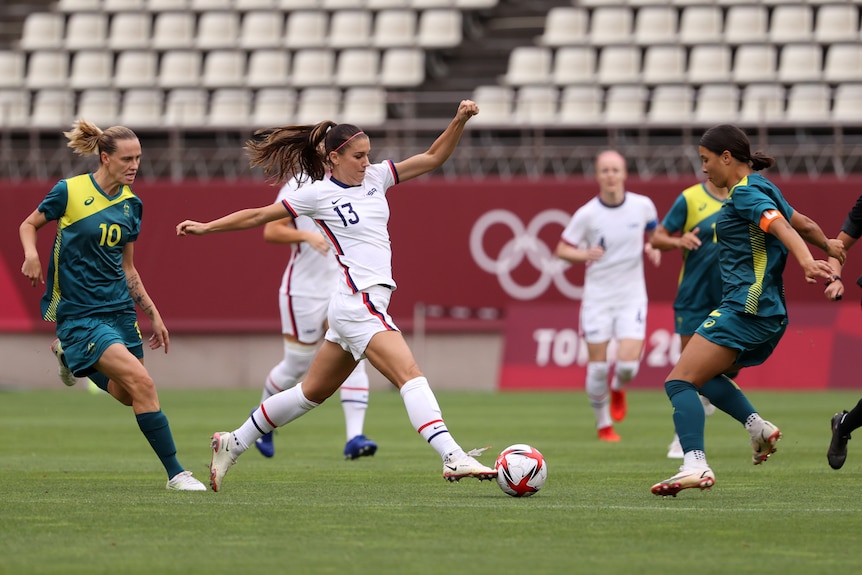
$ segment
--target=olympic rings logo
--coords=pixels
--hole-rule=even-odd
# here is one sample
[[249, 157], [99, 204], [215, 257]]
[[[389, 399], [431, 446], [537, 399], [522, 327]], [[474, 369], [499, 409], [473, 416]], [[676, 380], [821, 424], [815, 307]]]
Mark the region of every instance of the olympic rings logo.
[[[566, 227], [572, 215], [557, 209], [546, 210], [536, 215], [526, 227], [517, 215], [505, 209], [495, 209], [484, 214], [474, 223], [470, 236], [470, 252], [475, 262], [483, 271], [496, 275], [502, 288], [509, 296], [519, 300], [531, 300], [540, 297], [548, 288], [552, 282], [561, 293], [569, 299], [578, 300], [582, 298], [583, 286], [572, 285], [563, 273], [570, 265], [555, 256], [551, 249], [539, 238], [539, 234], [544, 227], [550, 224], [555, 224]], [[486, 253], [483, 242], [486, 231], [497, 224], [508, 227], [513, 237], [503, 245], [496, 259]], [[521, 285], [512, 278], [512, 272], [524, 262], [525, 258], [541, 275], [532, 285]]]

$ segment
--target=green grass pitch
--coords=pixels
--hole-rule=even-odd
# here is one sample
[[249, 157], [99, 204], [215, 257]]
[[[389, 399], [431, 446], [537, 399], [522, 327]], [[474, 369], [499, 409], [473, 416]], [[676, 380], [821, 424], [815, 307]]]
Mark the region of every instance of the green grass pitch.
[[[397, 392], [373, 391], [366, 422], [366, 433], [380, 444], [377, 456], [354, 461], [343, 461], [344, 427], [338, 397], [276, 433], [276, 457], [267, 461], [252, 448], [228, 474], [221, 494], [165, 492], [165, 474], [134, 422], [132, 412], [105, 395], [64, 389], [53, 391], [5, 391], [0, 396], [0, 574], [376, 574], [569, 574], [732, 573], [831, 574], [856, 568], [862, 555], [862, 449], [851, 440], [848, 461], [841, 471], [830, 470], [826, 462], [830, 417], [835, 411], [854, 406], [862, 392], [751, 393], [752, 402], [785, 433], [777, 453], [762, 466], [752, 466], [747, 432], [722, 412], [707, 419], [707, 454], [718, 480], [712, 492], [684, 491], [676, 499], [652, 496], [649, 486], [675, 473], [680, 461], [665, 458], [672, 431], [670, 404], [662, 391], [633, 391], [629, 395], [629, 417], [616, 427], [624, 440], [617, 445], [596, 441], [592, 412], [583, 393], [499, 393], [443, 392], [437, 394], [450, 430], [465, 449], [492, 445], [481, 459], [490, 464], [498, 452], [512, 443], [531, 443], [543, 452], [550, 467], [544, 490], [527, 499], [509, 498], [493, 483], [466, 480], [452, 484], [442, 480], [440, 459], [411, 428]], [[210, 434], [237, 427], [260, 397], [256, 390], [208, 391], [172, 390], [161, 392], [162, 407], [170, 419], [182, 463], [206, 482]]]

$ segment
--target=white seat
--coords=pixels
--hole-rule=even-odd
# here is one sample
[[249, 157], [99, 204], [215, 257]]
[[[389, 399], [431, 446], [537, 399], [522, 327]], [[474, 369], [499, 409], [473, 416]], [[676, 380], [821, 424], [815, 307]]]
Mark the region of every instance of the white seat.
[[419, 10], [429, 9], [446, 8], [454, 6], [454, 0], [411, 0], [410, 4], [412, 8]]
[[58, 49], [64, 46], [65, 17], [62, 13], [32, 12], [24, 19], [19, 47], [24, 50]]
[[576, 86], [567, 86], [561, 91], [559, 107], [559, 122], [568, 125], [594, 125], [602, 122], [602, 115], [603, 93], [602, 89], [594, 85], [580, 85]]
[[500, 0], [454, 0], [454, 6], [462, 10], [485, 10], [493, 8], [497, 6]]
[[75, 52], [72, 56], [69, 80], [69, 86], [74, 89], [101, 88], [110, 88], [113, 84], [113, 54], [102, 50], [86, 50]]
[[692, 45], [699, 45], [711, 43], [720, 43], [723, 39], [723, 13], [720, 5], [695, 5], [683, 7], [680, 19], [679, 39], [683, 44]]
[[589, 16], [587, 10], [581, 7], [571, 6], [555, 6], [550, 9], [545, 18], [544, 33], [537, 38], [538, 43], [545, 46], [554, 47], [577, 45], [585, 44], [587, 37]]
[[832, 119], [837, 122], [845, 122], [862, 123], [862, 84], [856, 83], [844, 83], [839, 85], [835, 88], [834, 97], [834, 101], [832, 111]]
[[202, 57], [199, 51], [186, 50], [188, 51], [169, 51], [162, 55], [157, 81], [158, 86], [164, 88], [185, 88], [198, 86], [200, 82]]
[[822, 50], [819, 44], [787, 44], [781, 50], [777, 73], [778, 80], [785, 83], [806, 82], [812, 82], [821, 80], [823, 61]]
[[300, 93], [296, 111], [296, 123], [301, 124], [315, 124], [327, 120], [336, 121], [340, 115], [341, 103], [341, 93], [339, 89], [319, 87], [317, 88], [307, 88]]
[[206, 53], [203, 63], [202, 86], [209, 88], [219, 88], [240, 87], [245, 84], [246, 76], [246, 53], [241, 50], [223, 49], [225, 50], [213, 50]]
[[732, 78], [734, 82], [743, 84], [751, 82], [766, 82], [775, 80], [777, 73], [777, 53], [775, 45], [741, 45], [737, 47], [732, 70]]
[[320, 4], [319, 0], [278, 0], [278, 8], [285, 11], [290, 12], [297, 10], [318, 9], [320, 8]]
[[416, 12], [412, 10], [382, 10], [378, 12], [374, 22], [373, 45], [379, 48], [408, 47], [416, 45], [417, 18]]
[[463, 37], [463, 19], [461, 11], [454, 9], [434, 9], [423, 11], [419, 17], [418, 26], [418, 45], [426, 49], [440, 49], [453, 48], [461, 44]]
[[857, 41], [860, 35], [859, 30], [859, 10], [857, 4], [829, 4], [818, 7], [815, 23], [814, 36], [815, 41], [822, 43], [847, 42]]
[[388, 88], [406, 88], [420, 86], [425, 81], [425, 53], [423, 49], [409, 48], [391, 48], [384, 51], [381, 59], [380, 78], [381, 85]]
[[732, 63], [731, 48], [725, 45], [696, 45], [691, 47], [687, 70], [688, 82], [695, 84], [714, 82], [722, 82], [729, 81], [731, 77]]
[[376, 127], [384, 124], [387, 117], [387, 95], [384, 89], [376, 87], [355, 87], [345, 90], [340, 121], [356, 125], [360, 127]]
[[725, 41], [732, 44], [737, 44], [763, 42], [767, 41], [768, 11], [767, 6], [759, 5], [733, 5], [728, 8], [725, 23]]
[[30, 120], [30, 124], [37, 127], [55, 127], [71, 125], [74, 118], [74, 94], [70, 91], [63, 89], [41, 89], [35, 92], [33, 99], [33, 108]]
[[784, 120], [785, 98], [785, 88], [779, 84], [751, 84], [746, 86], [742, 94], [742, 101], [740, 113], [740, 122], [745, 123], [758, 124], [766, 122], [780, 121]]
[[277, 13], [265, 11], [248, 12], [243, 16], [238, 44], [240, 48], [247, 49], [278, 48], [284, 44], [284, 17]]
[[118, 53], [115, 67], [114, 86], [118, 88], [136, 88], [151, 87], [155, 85], [158, 72], [158, 66], [157, 53], [149, 50], [130, 50]]
[[325, 10], [333, 12], [341, 10], [352, 10], [363, 9], [365, 6], [366, 0], [319, 0], [321, 7]]
[[338, 54], [335, 72], [335, 84], [342, 87], [363, 86], [372, 86], [378, 84], [380, 63], [380, 54], [376, 49], [355, 48], [343, 50]]
[[293, 89], [281, 87], [282, 88], [265, 88], [258, 90], [255, 96], [251, 122], [254, 127], [271, 127], [291, 124], [294, 118], [296, 103], [296, 93]]
[[179, 11], [183, 11], [189, 9], [189, 0], [146, 0], [146, 9], [151, 12], [157, 14], [162, 12]]
[[589, 46], [567, 46], [556, 48], [551, 76], [554, 84], [561, 86], [572, 84], [587, 84], [595, 82], [596, 64], [597, 58], [595, 49]]
[[23, 89], [0, 89], [0, 127], [23, 127], [28, 125], [30, 120], [30, 91]]
[[736, 122], [739, 112], [739, 88], [733, 84], [708, 84], [700, 87], [696, 99], [694, 114], [694, 122], [711, 125], [724, 122]]
[[110, 89], [89, 89], [83, 91], [80, 95], [78, 101], [77, 110], [75, 114], [76, 118], [83, 118], [92, 122], [96, 125], [106, 127], [116, 125], [119, 119], [120, 103], [120, 94], [116, 90]]
[[194, 47], [195, 23], [194, 14], [186, 12], [160, 12], [155, 15], [151, 47], [158, 50], [169, 50]]
[[102, 7], [102, 0], [58, 0], [55, 5], [55, 9], [60, 12], [69, 13], [74, 13], [90, 11], [99, 11]]
[[120, 116], [120, 124], [133, 128], [161, 126], [163, 117], [164, 95], [163, 90], [151, 88], [135, 88], [124, 91]]
[[164, 119], [166, 126], [202, 126], [206, 125], [208, 99], [206, 90], [193, 88], [182, 88], [170, 90], [167, 95]]
[[240, 33], [240, 21], [238, 12], [204, 12], [199, 16], [195, 46], [199, 49], [206, 50], [237, 47]]
[[550, 125], [555, 123], [557, 119], [557, 111], [559, 96], [558, 88], [551, 86], [524, 86], [519, 89], [515, 99], [514, 118], [516, 122], [528, 125]]
[[108, 13], [133, 12], [142, 11], [146, 10], [146, 4], [145, 0], [103, 0], [102, 9]]
[[314, 48], [326, 46], [329, 21], [328, 13], [321, 11], [297, 11], [288, 13], [285, 35], [285, 46], [293, 49]]
[[114, 15], [111, 21], [107, 42], [107, 47], [113, 50], [143, 49], [149, 47], [152, 28], [152, 17], [149, 13], [141, 12], [122, 12]]
[[686, 58], [685, 49], [678, 45], [659, 45], [657, 46], [649, 46], [646, 50], [644, 57], [642, 79], [646, 84], [681, 83], [686, 81]]
[[598, 58], [597, 78], [600, 84], [630, 83], [640, 82], [641, 60], [641, 49], [636, 46], [606, 46], [600, 51]]
[[645, 118], [645, 112], [648, 95], [647, 89], [640, 85], [615, 85], [608, 88], [604, 113], [604, 121], [610, 124], [633, 124], [638, 125], [642, 124]]
[[232, 4], [233, 0], [189, 0], [189, 8], [194, 11], [205, 13], [208, 11], [229, 10], [233, 8]]
[[213, 91], [206, 123], [211, 126], [245, 128], [251, 119], [251, 111], [252, 95], [250, 90], [234, 88], [221, 88]]
[[546, 84], [550, 83], [553, 53], [552, 49], [539, 46], [519, 46], [512, 49], [509, 56], [507, 71], [504, 78], [505, 83], [512, 86], [517, 86], [535, 84]]
[[635, 42], [641, 45], [672, 43], [677, 41], [678, 13], [676, 7], [665, 5], [651, 5], [640, 8], [637, 12], [634, 23], [634, 30]]
[[508, 125], [512, 123], [514, 96], [514, 90], [510, 87], [494, 85], [480, 85], [474, 89], [472, 99], [479, 106], [481, 113], [472, 118], [471, 122], [481, 125]]
[[243, 12], [254, 11], [258, 11], [276, 10], [278, 7], [278, 0], [234, 0], [234, 8], [239, 11]]
[[626, 6], [602, 6], [594, 9], [592, 15], [589, 35], [590, 43], [596, 45], [619, 44], [627, 44], [632, 42], [632, 31], [633, 19], [632, 10]]
[[64, 47], [69, 50], [93, 49], [105, 47], [108, 34], [108, 19], [106, 14], [85, 12], [69, 14], [64, 41]]
[[4, 50], [0, 50], [0, 89], [19, 88], [24, 85], [25, 71], [25, 63], [24, 54], [18, 51]]
[[364, 10], [344, 10], [335, 12], [330, 19], [328, 37], [328, 46], [335, 49], [369, 47], [372, 42], [372, 12]]
[[650, 101], [650, 105], [647, 117], [649, 123], [655, 125], [677, 125], [681, 123], [687, 124], [693, 119], [694, 101], [694, 88], [689, 85], [673, 85], [667, 84], [656, 86], [653, 90]]
[[366, 0], [365, 7], [370, 10], [395, 9], [410, 8], [410, 0]]
[[862, 45], [855, 44], [833, 44], [828, 47], [825, 58], [823, 80], [829, 82], [851, 82], [858, 81], [862, 76]]
[[790, 42], [805, 42], [813, 40], [813, 7], [803, 4], [780, 4], [773, 7], [769, 31], [769, 41], [779, 44]]
[[25, 85], [32, 89], [57, 88], [65, 87], [68, 78], [69, 66], [69, 57], [66, 51], [52, 51], [46, 50], [34, 52], [30, 55], [27, 69]]
[[829, 121], [831, 114], [831, 107], [832, 91], [828, 85], [817, 83], [813, 84], [795, 84], [790, 87], [787, 93], [787, 99], [786, 120], [794, 122], [805, 122], [822, 124]]
[[257, 88], [287, 86], [290, 82], [290, 54], [287, 50], [269, 49], [252, 51], [249, 55], [247, 66], [246, 83], [250, 88]]
[[307, 49], [298, 51], [293, 55], [292, 85], [299, 88], [319, 86], [331, 86], [334, 80], [335, 62], [335, 52], [325, 49]]

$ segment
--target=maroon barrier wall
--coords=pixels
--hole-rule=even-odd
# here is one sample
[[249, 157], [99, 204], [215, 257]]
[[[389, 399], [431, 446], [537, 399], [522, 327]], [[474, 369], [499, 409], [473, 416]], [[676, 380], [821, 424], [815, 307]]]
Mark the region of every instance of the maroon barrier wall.
[[[592, 180], [456, 180], [430, 178], [404, 183], [389, 191], [395, 276], [399, 286], [390, 309], [402, 329], [410, 330], [416, 302], [449, 306], [505, 308], [521, 303], [560, 304], [576, 299], [583, 272], [579, 266], [563, 272], [552, 254], [564, 224], [572, 212], [596, 193]], [[184, 218], [208, 220], [240, 208], [270, 203], [277, 190], [262, 182], [157, 182], [141, 180], [133, 187], [144, 203], [144, 224], [135, 252], [136, 263], [147, 288], [172, 332], [276, 332], [279, 328], [276, 291], [287, 256], [284, 247], [264, 244], [260, 229], [198, 238], [176, 238], [173, 227]], [[38, 301], [43, 288], [31, 288], [20, 274], [22, 255], [17, 233], [19, 224], [37, 205], [54, 182], [0, 182], [0, 331], [52, 330], [38, 319]], [[778, 182], [791, 204], [820, 223], [833, 237], [862, 189], [862, 178], [843, 180], [803, 178]], [[672, 301], [680, 263], [679, 254], [671, 252], [658, 270], [646, 265], [651, 302]], [[630, 179], [627, 188], [652, 197], [663, 216], [679, 192], [693, 181], [657, 179], [645, 181]], [[822, 287], [805, 284], [798, 266], [791, 262], [785, 275], [791, 310], [795, 304], [822, 302]], [[501, 330], [504, 323], [446, 319], [428, 320], [428, 330]], [[859, 289], [852, 283], [862, 271], [862, 255], [851, 257], [845, 272], [850, 296], [840, 306], [858, 306]], [[44, 265], [54, 233], [52, 225], [41, 232], [39, 244]]]

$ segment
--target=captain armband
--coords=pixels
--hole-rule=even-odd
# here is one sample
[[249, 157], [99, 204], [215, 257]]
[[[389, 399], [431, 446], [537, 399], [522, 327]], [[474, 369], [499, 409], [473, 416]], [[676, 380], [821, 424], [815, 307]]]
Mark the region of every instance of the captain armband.
[[763, 212], [760, 219], [759, 224], [760, 229], [766, 233], [767, 233], [770, 226], [775, 220], [780, 219], [784, 219], [783, 215], [779, 211], [775, 209], [771, 209]]

